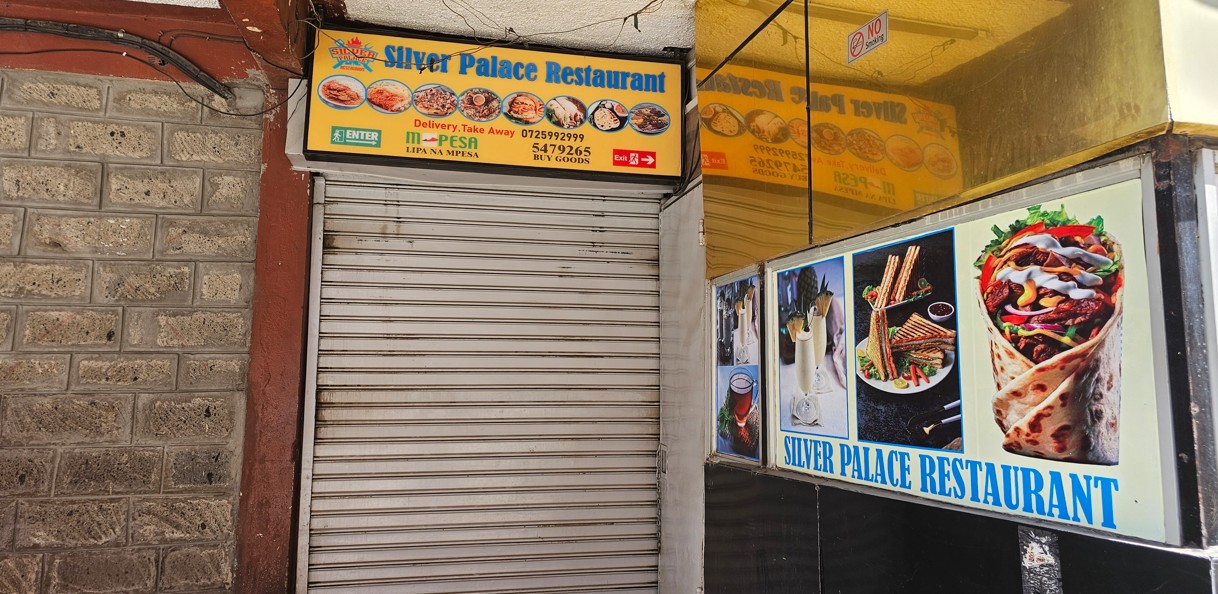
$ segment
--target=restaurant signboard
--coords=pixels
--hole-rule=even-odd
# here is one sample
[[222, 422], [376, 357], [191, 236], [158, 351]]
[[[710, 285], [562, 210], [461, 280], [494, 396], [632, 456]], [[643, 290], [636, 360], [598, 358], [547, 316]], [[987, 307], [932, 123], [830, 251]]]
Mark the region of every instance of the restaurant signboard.
[[343, 30], [318, 29], [314, 41], [305, 150], [314, 158], [340, 160], [353, 158], [402, 159], [442, 162], [458, 167], [489, 165], [654, 178], [677, 178], [682, 172], [682, 68], [678, 62], [636, 58], [628, 59]]
[[1179, 541], [1167, 402], [1165, 351], [1157, 334], [1152, 294], [1157, 284], [1147, 247], [1153, 241], [1154, 213], [1143, 208], [1141, 179], [1128, 179], [1069, 194], [994, 203], [980, 212], [975, 208], [851, 241], [841, 249], [823, 248], [774, 260], [766, 269], [765, 366], [771, 456], [775, 467], [944, 503], [1164, 542]]

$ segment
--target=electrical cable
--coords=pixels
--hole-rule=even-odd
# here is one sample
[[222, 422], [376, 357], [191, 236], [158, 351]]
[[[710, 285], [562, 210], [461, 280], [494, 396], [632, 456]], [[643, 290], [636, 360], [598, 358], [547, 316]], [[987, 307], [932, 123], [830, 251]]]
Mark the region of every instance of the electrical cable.
[[0, 17], [0, 31], [42, 33], [83, 40], [107, 42], [140, 50], [154, 57], [163, 63], [171, 64], [209, 90], [226, 99], [231, 100], [236, 97], [232, 90], [203, 71], [187, 59], [170, 48], [156, 42], [120, 30], [116, 31], [87, 26], [46, 21]]
[[[638, 16], [652, 14], [660, 9], [666, 0], [650, 0], [639, 9], [622, 17], [613, 17], [596, 21], [566, 30], [541, 32], [524, 35], [519, 34], [511, 27], [505, 27], [505, 36], [497, 40], [481, 43], [469, 49], [448, 54], [448, 57], [473, 54], [491, 48], [508, 46], [514, 44], [527, 44], [539, 37], [566, 34], [576, 32], [603, 24], [621, 21], [622, 27], [618, 34], [619, 38], [626, 25], [633, 17], [635, 29], [638, 29]], [[294, 22], [310, 25], [320, 34], [337, 43], [342, 41], [325, 32], [321, 26], [308, 20], [300, 19]], [[468, 27], [473, 30], [472, 24], [461, 14], [454, 10], [445, 2], [444, 7], [463, 20]], [[371, 58], [375, 62], [389, 63], [387, 59]], [[611, 49], [612, 45], [602, 49]], [[420, 70], [427, 68], [423, 65]], [[476, 41], [483, 41], [475, 37]]]
[[[91, 48], [49, 48], [40, 50], [18, 51], [0, 51], [0, 56], [7, 55], [31, 55], [74, 52], [108, 54], [132, 59], [154, 70], [175, 84], [181, 92], [193, 101], [214, 112], [224, 115], [243, 117], [252, 117], [266, 114], [287, 103], [298, 90], [306, 85], [300, 85], [281, 101], [261, 111], [250, 113], [231, 112], [216, 108], [190, 94], [186, 88], [171, 75], [155, 65], [128, 52]], [[285, 89], [271, 89], [275, 90], [287, 90]]]
[[[306, 88], [306, 85], [300, 84], [294, 89], [282, 100], [260, 111], [249, 113], [245, 113], [231, 112], [216, 108], [197, 98], [190, 94], [184, 86], [170, 75], [153, 64], [141, 60], [141, 62], [147, 65], [160, 73], [177, 86], [181, 92], [194, 102], [211, 111], [224, 115], [240, 117], [253, 117], [263, 115], [277, 109], [290, 101], [299, 89]], [[287, 90], [285, 89], [270, 89], [273, 90]]]
[[[162, 31], [156, 42], [120, 30], [116, 31], [87, 26], [35, 20], [0, 17], [0, 31], [43, 33], [84, 40], [115, 43], [141, 51], [162, 64], [171, 64], [211, 92], [229, 101], [236, 99], [234, 91], [210, 76], [172, 49], [173, 42], [180, 36], [241, 44], [259, 59], [271, 66], [293, 75], [303, 77], [304, 73], [269, 60], [253, 49], [243, 37], [211, 33], [192, 29], [171, 29]], [[175, 78], [152, 62], [123, 51], [83, 48], [50, 48], [30, 51], [0, 51], [0, 55], [29, 55], [71, 52], [95, 53], [115, 55], [132, 59], [151, 68], [176, 85], [181, 92], [192, 101], [214, 112], [230, 116], [251, 117], [265, 114], [287, 103], [301, 86], [291, 91], [284, 99], [261, 111], [250, 113], [229, 112], [212, 106], [194, 96]], [[476, 53], [488, 48], [520, 43], [527, 45], [530, 39], [543, 36], [571, 33], [606, 23], [615, 22], [619, 18], [609, 18], [562, 31], [552, 31], [523, 35], [517, 34], [513, 28], [507, 27], [506, 32], [512, 36], [451, 54], [452, 56]], [[642, 8], [621, 18], [622, 26], [618, 33], [619, 38], [627, 22], [633, 17], [636, 30], [639, 16], [652, 13], [661, 8], [665, 0], [649, 0]], [[311, 26], [332, 41], [340, 41], [327, 33], [318, 25], [306, 19], [297, 19], [292, 23]], [[479, 20], [485, 25], [488, 20], [495, 22], [489, 16], [474, 9]], [[465, 20], [463, 16], [445, 3], [445, 8]], [[310, 14], [317, 15], [315, 7], [309, 2]], [[316, 51], [316, 47], [301, 58], [306, 59]], [[459, 6], [471, 10], [471, 5], [461, 2]], [[166, 35], [170, 36], [168, 44], [161, 43]], [[374, 59], [379, 62], [388, 63], [383, 59]]]
[[[158, 38], [158, 42], [164, 43], [167, 47], [172, 48], [175, 41], [180, 37], [195, 38], [225, 42], [243, 45], [249, 52], [267, 64], [297, 77], [304, 77], [303, 73], [295, 69], [273, 62], [252, 48], [244, 37], [223, 35], [188, 29], [169, 29], [161, 32]], [[300, 58], [304, 61], [312, 52]], [[163, 39], [169, 34], [169, 39], [167, 43]]]

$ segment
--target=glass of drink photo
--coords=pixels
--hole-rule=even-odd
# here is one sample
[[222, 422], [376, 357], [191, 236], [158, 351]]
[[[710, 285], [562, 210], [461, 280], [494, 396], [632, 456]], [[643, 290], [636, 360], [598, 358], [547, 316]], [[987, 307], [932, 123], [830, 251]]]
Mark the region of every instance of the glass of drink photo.
[[738, 428], [744, 428], [753, 407], [753, 397], [755, 382], [746, 372], [736, 372], [731, 375], [728, 382], [727, 405], [731, 411]]
[[821, 369], [826, 350], [826, 330], [825, 317], [814, 308], [806, 316], [807, 329], [798, 329], [795, 335], [795, 373], [800, 393], [795, 396], [792, 402], [792, 413], [798, 423], [806, 425], [819, 425], [821, 421], [821, 409], [818, 394], [828, 393], [830, 389]]

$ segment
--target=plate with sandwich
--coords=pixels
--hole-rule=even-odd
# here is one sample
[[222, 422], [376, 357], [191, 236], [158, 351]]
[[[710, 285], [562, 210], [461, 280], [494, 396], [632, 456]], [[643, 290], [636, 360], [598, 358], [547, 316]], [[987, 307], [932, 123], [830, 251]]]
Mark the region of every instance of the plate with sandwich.
[[[922, 299], [929, 296], [933, 291], [933, 287], [920, 273], [920, 265], [921, 247], [916, 245], [910, 245], [906, 250], [904, 257], [889, 254], [883, 276], [879, 285], [868, 285], [864, 288], [863, 297], [875, 310], [887, 309]], [[879, 295], [886, 295], [882, 300]]]
[[912, 314], [902, 326], [889, 326], [887, 312], [882, 309], [872, 312], [869, 335], [856, 345], [856, 374], [870, 386], [883, 391], [896, 394], [911, 394], [926, 391], [938, 384], [948, 375], [955, 363], [956, 332], [933, 322], [917, 313]]

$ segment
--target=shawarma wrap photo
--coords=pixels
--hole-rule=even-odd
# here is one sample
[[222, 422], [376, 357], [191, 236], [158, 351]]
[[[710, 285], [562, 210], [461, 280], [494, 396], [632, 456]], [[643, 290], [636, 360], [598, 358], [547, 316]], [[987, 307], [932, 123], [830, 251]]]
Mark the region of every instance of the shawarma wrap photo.
[[1119, 446], [1124, 269], [1119, 242], [1105, 231], [1102, 217], [1096, 216], [1083, 225], [1063, 208], [1048, 211], [1034, 205], [1025, 218], [1015, 221], [1007, 228], [993, 227], [995, 236], [974, 264], [980, 269], [976, 296], [985, 318], [996, 392], [991, 399], [996, 422], [1003, 434], [1002, 448], [1014, 454], [1060, 461], [1106, 465], [1118, 464]]

